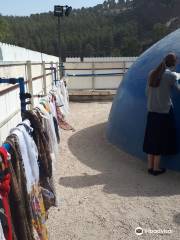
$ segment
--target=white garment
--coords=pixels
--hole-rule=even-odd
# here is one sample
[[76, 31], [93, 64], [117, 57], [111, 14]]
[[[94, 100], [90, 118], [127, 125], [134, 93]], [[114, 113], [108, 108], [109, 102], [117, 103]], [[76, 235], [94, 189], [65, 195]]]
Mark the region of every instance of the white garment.
[[65, 116], [69, 113], [68, 112], [65, 106], [65, 103], [63, 95], [62, 95], [60, 87], [58, 87], [57, 90], [58, 99], [59, 101], [58, 100], [62, 114]]
[[[31, 193], [32, 187], [34, 184], [38, 184], [39, 180], [39, 175], [38, 156], [38, 152], [37, 147], [33, 139], [29, 134], [23, 125], [19, 125], [19, 126], [11, 130], [10, 133], [16, 135], [18, 139], [20, 150], [22, 157], [24, 167], [25, 171], [26, 178], [27, 188], [28, 193]], [[27, 120], [23, 122], [23, 123], [32, 130], [32, 128], [30, 128], [30, 124], [29, 120]]]
[[51, 101], [49, 103], [51, 112], [54, 118], [55, 117], [57, 120], [57, 115], [55, 103]]
[[179, 80], [180, 80], [180, 73], [175, 72], [171, 72], [175, 75], [176, 75], [176, 79]]
[[69, 112], [69, 95], [67, 89], [67, 87], [65, 85], [63, 80], [61, 80], [60, 83], [61, 88], [61, 92], [64, 98], [65, 107], [67, 112], [68, 114]]
[[[30, 163], [35, 180], [38, 184], [39, 180], [39, 173], [38, 156], [38, 150], [36, 145], [33, 139], [28, 133], [24, 126], [22, 125], [21, 124], [20, 128], [24, 135], [26, 141]], [[29, 120], [24, 120], [23, 123], [27, 128], [30, 132], [33, 132], [33, 128], [30, 126], [31, 124]]]
[[1, 221], [0, 222], [0, 240], [6, 240], [4, 234]]
[[69, 97], [67, 89], [64, 84], [64, 81], [62, 80], [60, 80], [57, 85], [58, 86], [54, 87], [52, 91], [55, 93], [58, 105], [60, 108], [63, 115], [66, 116], [69, 114]]
[[50, 117], [49, 121], [51, 128], [50, 127], [51, 134], [50, 132], [53, 146], [53, 151], [56, 155], [58, 151], [58, 144], [56, 135], [54, 122], [53, 117], [52, 113], [51, 115], [50, 113]]

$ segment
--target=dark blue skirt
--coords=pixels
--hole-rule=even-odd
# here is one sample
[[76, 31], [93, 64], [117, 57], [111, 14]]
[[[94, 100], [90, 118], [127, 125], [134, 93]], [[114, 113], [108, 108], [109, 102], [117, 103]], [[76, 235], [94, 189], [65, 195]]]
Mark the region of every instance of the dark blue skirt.
[[169, 113], [162, 113], [148, 112], [147, 121], [144, 140], [143, 149], [144, 152], [148, 154], [157, 155], [172, 155], [177, 154], [177, 150], [176, 131], [173, 110], [172, 108], [171, 108]]

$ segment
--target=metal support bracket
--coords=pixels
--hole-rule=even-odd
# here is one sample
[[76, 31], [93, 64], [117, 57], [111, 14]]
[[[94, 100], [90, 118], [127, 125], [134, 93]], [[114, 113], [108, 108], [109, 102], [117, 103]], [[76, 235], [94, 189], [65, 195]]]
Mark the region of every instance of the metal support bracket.
[[57, 80], [57, 69], [55, 67], [51, 67], [49, 68], [45, 68], [45, 70], [49, 70], [54, 71], [54, 80], [53, 81], [55, 82], [55, 86], [56, 85], [58, 81], [61, 81], [59, 80]]

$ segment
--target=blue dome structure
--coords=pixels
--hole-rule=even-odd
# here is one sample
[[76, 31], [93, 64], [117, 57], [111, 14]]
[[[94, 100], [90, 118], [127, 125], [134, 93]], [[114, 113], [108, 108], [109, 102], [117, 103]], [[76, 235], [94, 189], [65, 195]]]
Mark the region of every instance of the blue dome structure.
[[[143, 151], [143, 144], [145, 128], [146, 124], [147, 108], [147, 99], [145, 95], [145, 89], [148, 76], [149, 72], [157, 66], [169, 52], [175, 52], [178, 57], [178, 62], [176, 71], [180, 73], [180, 29], [178, 29], [161, 40], [155, 44], [150, 48], [142, 54], [125, 75], [123, 80], [119, 87], [111, 109], [107, 130], [107, 136], [110, 142], [115, 145], [129, 153], [137, 157], [146, 160], [146, 155]], [[174, 106], [176, 124], [177, 128], [178, 148], [180, 152], [180, 91], [174, 89], [172, 93], [172, 98]], [[163, 165], [167, 168], [180, 171], [180, 153], [178, 155], [174, 156], [163, 157]]]

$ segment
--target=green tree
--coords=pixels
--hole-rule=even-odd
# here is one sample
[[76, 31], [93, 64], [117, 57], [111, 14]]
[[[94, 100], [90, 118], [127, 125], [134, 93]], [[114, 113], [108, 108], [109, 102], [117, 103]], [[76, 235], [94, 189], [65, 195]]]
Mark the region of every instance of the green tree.
[[167, 34], [168, 30], [165, 24], [160, 23], [156, 23], [153, 27], [153, 37], [154, 41], [158, 41], [159, 40], [165, 36]]
[[[95, 7], [78, 9], [73, 10], [70, 16], [62, 18], [60, 27], [61, 33], [61, 45], [60, 43], [62, 57], [71, 56], [83, 57], [86, 56], [107, 56], [130, 55], [134, 55], [139, 54], [168, 33], [174, 30], [180, 26], [178, 22], [179, 16], [180, 0], [125, 0], [106, 0], [103, 4], [99, 4]], [[58, 56], [57, 25], [57, 18], [53, 16], [52, 12], [47, 13], [34, 14], [29, 17], [24, 17], [0, 16], [0, 40], [12, 44]], [[165, 25], [172, 19], [178, 19], [169, 28]]]
[[8, 23], [4, 20], [2, 16], [0, 16], [0, 41], [2, 41], [7, 38], [9, 34], [8, 33]]
[[90, 56], [88, 57], [94, 56], [94, 50], [93, 46], [89, 43], [87, 43], [84, 50], [84, 57]]

